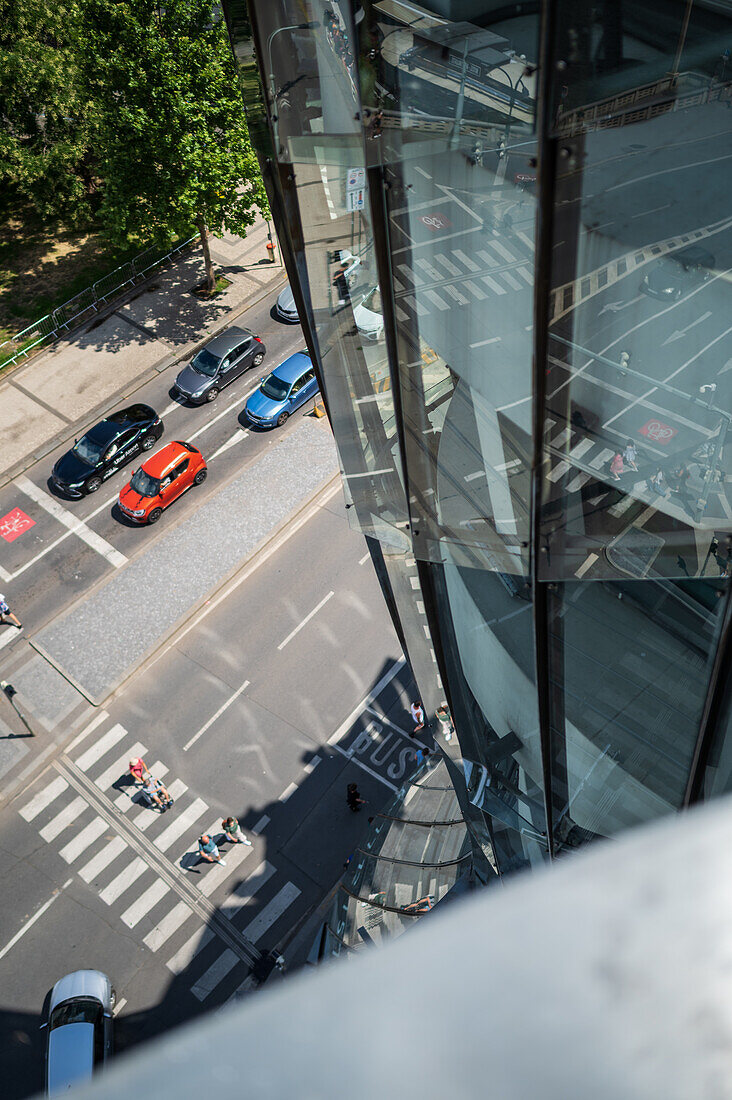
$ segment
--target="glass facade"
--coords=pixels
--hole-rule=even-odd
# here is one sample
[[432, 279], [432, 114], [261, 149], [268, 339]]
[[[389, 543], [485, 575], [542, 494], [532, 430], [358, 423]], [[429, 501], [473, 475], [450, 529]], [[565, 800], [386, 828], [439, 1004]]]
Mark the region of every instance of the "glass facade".
[[318, 368], [339, 454], [351, 522], [366, 536], [485, 878], [522, 868], [729, 789], [728, 699], [725, 694], [732, 564], [732, 322], [732, 207], [728, 179], [732, 148], [732, 6], [720, 0], [643, 0], [633, 7], [606, 0], [506, 4], [483, 0], [248, 0], [223, 0], [249, 118], [305, 337]]

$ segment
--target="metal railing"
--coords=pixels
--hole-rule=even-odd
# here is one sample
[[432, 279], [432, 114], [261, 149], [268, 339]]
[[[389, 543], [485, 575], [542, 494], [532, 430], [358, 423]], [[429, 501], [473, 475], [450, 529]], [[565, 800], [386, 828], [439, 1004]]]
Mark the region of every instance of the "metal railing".
[[0, 344], [0, 371], [12, 365], [45, 342], [57, 339], [74, 325], [104, 306], [112, 295], [143, 280], [157, 267], [164, 265], [199, 238], [197, 234], [171, 247], [162, 256], [159, 248], [152, 247], [114, 270], [66, 302]]

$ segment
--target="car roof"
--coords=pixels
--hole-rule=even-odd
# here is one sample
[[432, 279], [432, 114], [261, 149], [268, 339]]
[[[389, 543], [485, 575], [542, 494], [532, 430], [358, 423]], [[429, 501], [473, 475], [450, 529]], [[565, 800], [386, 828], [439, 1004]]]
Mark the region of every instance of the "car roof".
[[684, 248], [672, 254], [673, 259], [680, 262], [698, 264], [709, 267], [713, 267], [715, 263], [714, 256], [702, 247], [692, 245]]
[[149, 405], [138, 403], [111, 414], [105, 420], [119, 425], [137, 423], [146, 419], [156, 419], [156, 413]]
[[312, 362], [308, 353], [303, 351], [294, 354], [278, 365], [271, 373], [283, 381], [291, 384], [301, 377], [301, 375], [312, 369]]
[[150, 476], [156, 478], [162, 478], [180, 461], [191, 453], [186, 444], [180, 441], [171, 441], [143, 463], [142, 468]]
[[86, 969], [73, 972], [58, 980], [53, 987], [50, 998], [49, 1007], [49, 1013], [57, 1005], [72, 998], [81, 997], [96, 997], [105, 1007], [109, 996], [110, 986], [109, 978], [100, 970]]
[[237, 326], [233, 326], [224, 332], [219, 334], [205, 345], [205, 349], [218, 357], [222, 357], [226, 354], [242, 341], [243, 338], [252, 337], [252, 333], [248, 330]]
[[91, 1078], [94, 1067], [94, 1025], [86, 1022], [78, 1022], [64, 1025], [54, 1029], [49, 1033], [48, 1048], [48, 1080], [49, 1094], [69, 1087], [72, 1083]]

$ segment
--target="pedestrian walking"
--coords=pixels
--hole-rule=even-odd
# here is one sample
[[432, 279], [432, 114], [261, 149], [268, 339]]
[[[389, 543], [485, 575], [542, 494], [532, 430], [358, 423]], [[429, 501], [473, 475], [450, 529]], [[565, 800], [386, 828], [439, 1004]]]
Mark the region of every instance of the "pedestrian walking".
[[0, 594], [0, 622], [4, 623], [9, 619], [18, 629], [22, 629], [22, 624], [11, 610], [6, 600], [4, 595]]
[[219, 850], [212, 837], [208, 834], [202, 834], [198, 841], [198, 849], [199, 859], [209, 863], [215, 862], [225, 866], [225, 862], [220, 855]]
[[665, 498], [667, 498], [669, 492], [662, 469], [659, 467], [649, 480], [649, 484], [652, 490]]
[[252, 842], [245, 836], [237, 819], [231, 816], [222, 820], [221, 825], [223, 831], [226, 839], [232, 843], [241, 843], [252, 847]]
[[350, 292], [346, 274], [348, 270], [348, 266], [345, 262], [341, 264], [340, 269], [333, 279], [333, 285], [336, 291], [338, 305], [347, 305], [350, 301]]
[[446, 741], [450, 741], [454, 730], [450, 711], [446, 701], [443, 701], [437, 709], [435, 715], [439, 723], [441, 731]]
[[617, 452], [611, 461], [610, 472], [613, 478], [618, 481], [620, 480], [620, 474], [624, 473], [624, 466], [623, 457], [620, 452]]
[[429, 759], [429, 750], [426, 748], [420, 745], [416, 750], [415, 756], [416, 764], [419, 768], [425, 761]]
[[637, 452], [635, 444], [632, 440], [628, 440], [627, 444], [623, 453], [623, 462], [635, 472], [638, 468], [636, 463], [637, 457]]
[[136, 781], [142, 783], [143, 778], [148, 771], [148, 769], [144, 761], [141, 757], [129, 759], [129, 772]]
[[419, 700], [416, 700], [411, 704], [410, 709], [411, 715], [415, 724], [412, 736], [413, 736], [424, 727], [425, 718], [424, 711]]
[[359, 812], [362, 805], [365, 804], [365, 800], [360, 796], [356, 783], [349, 783], [347, 789], [347, 803], [352, 812]]

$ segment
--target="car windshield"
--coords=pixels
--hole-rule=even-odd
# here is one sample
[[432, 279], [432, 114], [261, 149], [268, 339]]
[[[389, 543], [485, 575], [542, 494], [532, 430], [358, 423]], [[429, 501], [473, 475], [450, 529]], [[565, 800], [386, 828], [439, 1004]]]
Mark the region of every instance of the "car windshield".
[[276, 400], [282, 400], [287, 397], [290, 389], [290, 384], [283, 381], [275, 375], [271, 373], [263, 382], [260, 388], [262, 393], [269, 398]]
[[55, 1008], [51, 1016], [50, 1025], [51, 1029], [75, 1023], [88, 1023], [93, 1024], [97, 1022], [102, 1010], [100, 1003], [94, 999], [88, 998], [79, 998], [64, 1003]]
[[205, 348], [198, 352], [192, 361], [191, 365], [197, 372], [208, 377], [214, 377], [219, 369], [221, 360]]
[[106, 447], [106, 444], [95, 443], [87, 434], [77, 441], [73, 448], [73, 452], [77, 457], [90, 466], [94, 466], [98, 464]]
[[160, 492], [160, 482], [145, 472], [143, 468], [139, 468], [135, 473], [131, 480], [130, 485], [133, 490], [143, 497], [154, 497]]

